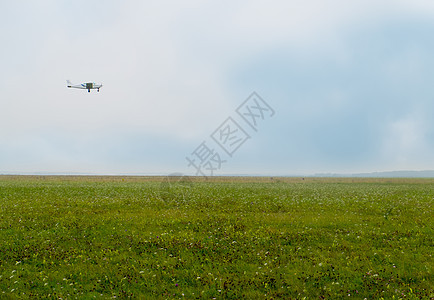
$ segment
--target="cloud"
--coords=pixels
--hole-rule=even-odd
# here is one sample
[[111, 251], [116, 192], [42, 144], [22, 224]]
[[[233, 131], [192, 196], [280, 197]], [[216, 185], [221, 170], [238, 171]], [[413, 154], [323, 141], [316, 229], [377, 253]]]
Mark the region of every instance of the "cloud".
[[[288, 169], [306, 170], [338, 168], [344, 169], [404, 166], [415, 167], [432, 160], [430, 154], [433, 122], [422, 114], [433, 108], [431, 83], [434, 61], [431, 57], [434, 46], [430, 38], [433, 26], [434, 4], [427, 1], [319, 1], [231, 1], [215, 2], [194, 0], [182, 1], [78, 1], [74, 2], [46, 0], [35, 3], [5, 2], [0, 4], [0, 36], [2, 43], [0, 62], [4, 67], [0, 75], [0, 126], [8, 129], [0, 132], [4, 166], [11, 170], [34, 164], [33, 170], [47, 165], [50, 170], [61, 164], [63, 170], [82, 163], [83, 169], [132, 170], [135, 161], [142, 166], [157, 160], [162, 169], [177, 162], [168, 158], [193, 149], [204, 139], [254, 90], [270, 102], [277, 112], [265, 131], [247, 148], [239, 162], [260, 155], [268, 158], [260, 164], [283, 173]], [[104, 86], [99, 93], [66, 89], [65, 79], [102, 82]], [[146, 152], [146, 140], [157, 150]], [[278, 151], [268, 145], [276, 145]]]
[[395, 168], [408, 169], [417, 168], [421, 170], [432, 167], [429, 163], [433, 158], [433, 144], [430, 138], [430, 133], [432, 139], [432, 123], [421, 117], [424, 114], [417, 114], [413, 113], [406, 116], [401, 119], [391, 121], [385, 126], [383, 134], [382, 152], [384, 161], [389, 164], [389, 168]]

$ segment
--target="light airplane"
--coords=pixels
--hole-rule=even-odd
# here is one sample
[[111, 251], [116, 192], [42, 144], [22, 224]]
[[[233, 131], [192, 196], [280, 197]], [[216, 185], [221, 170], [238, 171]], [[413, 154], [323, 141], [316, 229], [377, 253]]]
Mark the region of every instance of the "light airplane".
[[73, 85], [68, 79], [67, 82], [67, 87], [70, 88], [87, 89], [89, 93], [91, 89], [97, 89], [98, 93], [99, 91], [99, 90], [102, 86], [102, 84], [98, 84], [90, 82], [88, 83], [84, 83], [76, 85]]

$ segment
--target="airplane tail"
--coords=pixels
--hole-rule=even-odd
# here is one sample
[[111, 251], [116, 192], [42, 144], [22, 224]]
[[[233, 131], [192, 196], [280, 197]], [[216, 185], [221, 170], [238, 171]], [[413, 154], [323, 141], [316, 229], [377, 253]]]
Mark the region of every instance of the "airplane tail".
[[72, 84], [70, 80], [66, 80], [67, 82], [67, 86], [70, 87], [72, 86]]

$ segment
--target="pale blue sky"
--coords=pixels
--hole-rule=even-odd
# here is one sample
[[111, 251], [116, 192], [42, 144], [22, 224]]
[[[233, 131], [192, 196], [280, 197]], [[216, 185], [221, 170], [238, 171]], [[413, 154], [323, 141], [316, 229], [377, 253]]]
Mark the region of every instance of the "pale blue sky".
[[[309, 174], [321, 172], [351, 173], [377, 171], [434, 169], [434, 57], [434, 2], [425, 0], [365, 1], [312, 0], [304, 1], [115, 1], [66, 1], [43, 0], [39, 1], [0, 1], [0, 173], [25, 173], [46, 172], [108, 174], [165, 174], [176, 172], [196, 174], [186, 159], [203, 141], [226, 161], [214, 174], [263, 174], [270, 175]], [[231, 115], [251, 137], [229, 158], [209, 136]], [[234, 112], [254, 90], [274, 109], [275, 114], [261, 121], [255, 132]], [[88, 81], [103, 82], [101, 93], [66, 88], [66, 79], [79, 83]]]

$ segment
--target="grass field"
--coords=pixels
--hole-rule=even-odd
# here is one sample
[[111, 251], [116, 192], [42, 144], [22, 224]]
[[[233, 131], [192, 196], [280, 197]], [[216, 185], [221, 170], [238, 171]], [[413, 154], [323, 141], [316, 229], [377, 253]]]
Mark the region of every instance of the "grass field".
[[209, 179], [141, 177], [90, 177], [0, 176], [0, 298], [63, 298], [131, 298], [277, 299], [339, 299], [343, 298], [368, 299], [434, 299], [432, 272], [434, 180], [430, 179], [250, 178], [213, 178]]

